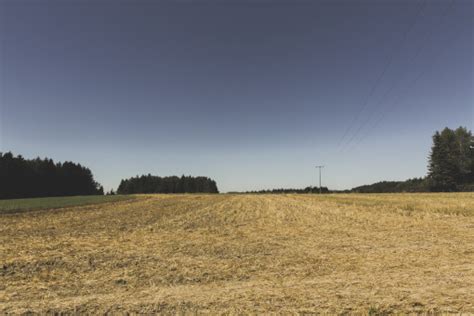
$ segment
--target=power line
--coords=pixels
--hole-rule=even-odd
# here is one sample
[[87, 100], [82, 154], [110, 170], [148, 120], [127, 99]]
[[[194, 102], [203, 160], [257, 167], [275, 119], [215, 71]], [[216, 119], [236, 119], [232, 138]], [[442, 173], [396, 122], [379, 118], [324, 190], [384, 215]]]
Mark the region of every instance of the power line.
[[[389, 108], [393, 108], [396, 105], [402, 100], [404, 95], [400, 94], [398, 98], [390, 105], [392, 106], [386, 106], [383, 108], [375, 122], [358, 141], [354, 147], [358, 145], [366, 138], [370, 131], [377, 127], [386, 115]], [[408, 89], [416, 84], [432, 67], [429, 68], [427, 67], [419, 73], [419, 75], [414, 78], [415, 79], [410, 82], [410, 85], [406, 88]]]
[[363, 104], [359, 109], [357, 115], [353, 117], [351, 124], [349, 124], [344, 133], [338, 144], [338, 148], [342, 145], [343, 141], [359, 119], [360, 115], [364, 112], [368, 105], [370, 100], [376, 89], [382, 80], [385, 74], [390, 67], [393, 62], [395, 56], [401, 49], [406, 40], [408, 35], [416, 24], [418, 19], [426, 4], [426, 0], [424, 0], [421, 4], [416, 14], [414, 19], [411, 24], [406, 30], [403, 35], [402, 40], [399, 46], [395, 49], [393, 54], [390, 55], [383, 69], [372, 86]]
[[[356, 146], [361, 143], [363, 139], [365, 139], [371, 130], [376, 127], [385, 116], [387, 110], [400, 102], [404, 95], [400, 93], [394, 102], [389, 106], [390, 102], [381, 108], [381, 114], [369, 130], [366, 131], [356, 144]], [[410, 67], [416, 59], [422, 50], [423, 44], [429, 36], [432, 37], [434, 33], [432, 28], [430, 32], [426, 33], [424, 39], [418, 49], [416, 53], [410, 62]], [[442, 17], [440, 25], [444, 25], [447, 16], [453, 6], [455, 1], [451, 0]], [[416, 84], [417, 82], [430, 68], [426, 68], [420, 72], [418, 76], [415, 77], [413, 81], [411, 81], [407, 88], [408, 89]], [[403, 76], [401, 76], [396, 84], [392, 85], [380, 100], [378, 104], [382, 103], [382, 102], [393, 90], [395, 86], [402, 82]], [[371, 120], [375, 112], [372, 112], [368, 119], [364, 123], [358, 130], [359, 131]], [[435, 60], [440, 54], [439, 50], [437, 56], [436, 54]], [[355, 133], [351, 139], [352, 141], [356, 135]], [[346, 144], [349, 145], [350, 141]], [[449, 47], [446, 44], [445, 47]]]
[[[348, 147], [364, 127], [371, 121], [373, 117], [375, 112], [371, 112], [365, 121], [361, 124], [357, 130], [352, 136], [350, 140], [346, 143], [346, 147]], [[432, 29], [429, 30], [432, 32], [426, 32], [420, 46], [419, 46], [415, 55], [411, 58], [409, 66], [411, 67], [413, 63], [416, 59], [422, 50], [424, 44], [429, 36], [434, 34]], [[395, 87], [400, 85], [403, 81], [403, 74], [397, 82], [390, 87], [379, 101], [377, 104], [379, 104], [393, 91]], [[446, 17], [451, 8], [454, 3], [454, 0], [452, 0], [445, 11], [441, 19], [441, 25], [443, 25]], [[382, 107], [382, 111], [387, 108], [386, 107]], [[414, 81], [415, 83], [418, 79]]]

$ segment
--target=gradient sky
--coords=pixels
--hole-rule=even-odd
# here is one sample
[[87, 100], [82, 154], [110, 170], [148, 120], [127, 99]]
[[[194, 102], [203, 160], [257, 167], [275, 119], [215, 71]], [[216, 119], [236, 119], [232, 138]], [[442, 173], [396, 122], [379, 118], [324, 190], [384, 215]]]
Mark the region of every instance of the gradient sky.
[[58, 161], [72, 160], [89, 167], [105, 189], [116, 188], [121, 179], [139, 174], [208, 176], [216, 180], [221, 191], [246, 190], [282, 187], [303, 187], [317, 184], [316, 164], [324, 164], [323, 184], [336, 190], [383, 180], [402, 180], [425, 175], [432, 134], [441, 128], [464, 126], [474, 130], [473, 0], [352, 1], [80, 1], [0, 0], [0, 151], [11, 151], [29, 158], [46, 156]]

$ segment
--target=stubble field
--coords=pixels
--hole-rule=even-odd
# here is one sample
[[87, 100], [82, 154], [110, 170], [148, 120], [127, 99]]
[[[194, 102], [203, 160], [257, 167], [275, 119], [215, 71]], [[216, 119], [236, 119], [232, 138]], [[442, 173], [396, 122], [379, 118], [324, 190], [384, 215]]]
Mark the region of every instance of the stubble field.
[[474, 193], [453, 194], [303, 195], [139, 195], [133, 199], [93, 205], [5, 214], [0, 214], [0, 313], [75, 313], [129, 312], [134, 313], [242, 313], [255, 312], [308, 313], [388, 313], [433, 312], [474, 313]]

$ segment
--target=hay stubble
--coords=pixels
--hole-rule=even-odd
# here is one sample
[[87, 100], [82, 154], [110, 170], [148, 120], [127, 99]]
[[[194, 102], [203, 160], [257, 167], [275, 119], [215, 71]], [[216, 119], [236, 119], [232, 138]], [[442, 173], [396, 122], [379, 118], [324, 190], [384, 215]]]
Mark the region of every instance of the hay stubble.
[[0, 216], [0, 312], [120, 312], [196, 312], [227, 313], [272, 311], [277, 312], [366, 312], [370, 309], [391, 312], [459, 312], [474, 313], [474, 194], [395, 194], [391, 195], [161, 195], [139, 196], [134, 200], [108, 204]]

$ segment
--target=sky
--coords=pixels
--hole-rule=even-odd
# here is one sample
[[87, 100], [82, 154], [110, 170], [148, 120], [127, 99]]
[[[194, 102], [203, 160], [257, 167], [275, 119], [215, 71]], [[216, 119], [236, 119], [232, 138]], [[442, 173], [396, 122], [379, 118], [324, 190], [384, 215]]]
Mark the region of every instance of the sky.
[[116, 189], [121, 179], [143, 174], [208, 176], [215, 179], [221, 192], [289, 187], [296, 188], [319, 185], [316, 165], [323, 165], [322, 184], [332, 189], [345, 189], [382, 180], [402, 180], [426, 175], [432, 134], [437, 130], [462, 126], [474, 130], [473, 56], [474, 2], [467, 0], [414, 0], [288, 1], [276, 0], [86, 1], [0, 0], [0, 151], [20, 154], [27, 158], [48, 157], [58, 161], [74, 161], [89, 167], [106, 190]]

